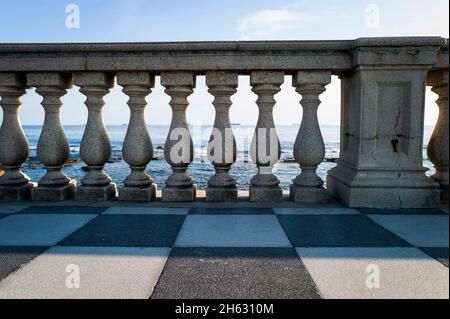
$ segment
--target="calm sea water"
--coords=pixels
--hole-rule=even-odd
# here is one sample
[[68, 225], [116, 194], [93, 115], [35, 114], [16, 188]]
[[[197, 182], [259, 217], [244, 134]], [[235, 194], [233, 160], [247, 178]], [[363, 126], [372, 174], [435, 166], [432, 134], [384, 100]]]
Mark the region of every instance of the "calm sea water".
[[[196, 180], [198, 188], [202, 189], [206, 188], [208, 179], [214, 172], [213, 166], [209, 162], [206, 156], [207, 146], [212, 128], [211, 126], [203, 126], [199, 127], [191, 127], [195, 149], [195, 161], [189, 166], [188, 173]], [[299, 174], [300, 170], [297, 164], [290, 162], [293, 158], [293, 146], [298, 130], [298, 124], [289, 126], [276, 126], [281, 145], [282, 151], [281, 163], [276, 165], [274, 172], [280, 180], [283, 188], [287, 190], [293, 179]], [[240, 125], [233, 127], [238, 147], [238, 160], [233, 166], [230, 172], [236, 179], [241, 189], [248, 189], [250, 180], [256, 173], [256, 165], [244, 161], [248, 158], [248, 150], [254, 128], [253, 126]], [[129, 173], [128, 165], [121, 158], [121, 150], [127, 127], [126, 125], [106, 126], [112, 147], [112, 156], [111, 163], [106, 163], [105, 170], [118, 186], [123, 186], [122, 182]], [[170, 167], [163, 159], [163, 148], [170, 126], [148, 126], [154, 148], [154, 157], [161, 159], [151, 161], [148, 167], [148, 173], [153, 177], [159, 188], [163, 188], [166, 179], [171, 173]], [[23, 126], [30, 145], [30, 159], [24, 166], [24, 172], [34, 181], [38, 181], [45, 173], [45, 168], [40, 166], [34, 167], [31, 163], [39, 163], [36, 159], [36, 149], [42, 126]], [[339, 157], [339, 126], [321, 126], [326, 148], [326, 159], [334, 159]], [[65, 132], [69, 141], [72, 159], [79, 159], [79, 147], [85, 126], [64, 126]], [[85, 173], [82, 169], [85, 163], [76, 163], [63, 169], [67, 175], [79, 181]], [[335, 166], [335, 163], [325, 161], [319, 166], [318, 175], [325, 181], [327, 171]], [[432, 133], [432, 127], [425, 127], [424, 158], [426, 159], [426, 145]], [[434, 174], [433, 164], [425, 159], [424, 166], [430, 169], [427, 174]]]

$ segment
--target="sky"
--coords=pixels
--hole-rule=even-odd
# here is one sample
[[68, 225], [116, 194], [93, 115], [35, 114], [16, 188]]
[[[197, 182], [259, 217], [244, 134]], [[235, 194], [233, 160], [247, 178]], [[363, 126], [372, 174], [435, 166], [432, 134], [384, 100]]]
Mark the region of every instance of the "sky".
[[[271, 40], [319, 40], [352, 39], [371, 36], [438, 36], [449, 37], [449, 0], [444, 0], [371, 0], [367, 1], [361, 0], [229, 0], [225, 1], [207, 0], [178, 1], [172, 0], [159, 1], [149, 0], [13, 0], [0, 0], [0, 43], [35, 43], [114, 42]], [[239, 79], [239, 92], [232, 97], [233, 105], [230, 112], [231, 122], [254, 125], [257, 121], [258, 111], [256, 104], [256, 95], [252, 93], [248, 76]], [[280, 93], [276, 95], [277, 104], [274, 109], [275, 124], [297, 124], [301, 121], [302, 113], [299, 103], [300, 97], [291, 85], [291, 77], [286, 77]], [[204, 77], [198, 77], [196, 89], [189, 99], [188, 121], [204, 124], [213, 124], [214, 118], [213, 98], [207, 91]], [[154, 91], [147, 97], [148, 105], [145, 115], [148, 124], [169, 124], [171, 117], [168, 97], [161, 86], [157, 76]], [[319, 120], [322, 125], [338, 125], [340, 121], [340, 82], [333, 76], [333, 80], [321, 97], [322, 103], [319, 109]], [[125, 124], [128, 120], [127, 98], [121, 91], [121, 87], [116, 85], [105, 98], [104, 120], [106, 124]], [[87, 115], [83, 97], [75, 86], [64, 96], [61, 117], [63, 124], [85, 124]], [[43, 124], [44, 111], [40, 105], [41, 98], [31, 88], [22, 99], [21, 120], [24, 125]], [[425, 125], [434, 125], [437, 116], [436, 95], [427, 88]], [[68, 28], [66, 22], [72, 12], [65, 9], [75, 4], [79, 9], [79, 28]]]

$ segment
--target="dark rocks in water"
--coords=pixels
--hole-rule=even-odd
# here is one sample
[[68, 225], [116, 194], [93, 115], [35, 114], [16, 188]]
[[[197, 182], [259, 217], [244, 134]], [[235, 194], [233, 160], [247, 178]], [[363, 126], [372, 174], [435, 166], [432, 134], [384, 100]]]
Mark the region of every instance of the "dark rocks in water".
[[296, 163], [298, 162], [294, 159], [284, 159], [279, 161], [281, 162], [279, 163], [286, 163], [284, 164], [292, 163]]
[[337, 161], [340, 159], [338, 158], [326, 158], [325, 157], [324, 162], [337, 163]]
[[84, 166], [80, 168], [83, 170], [84, 171], [88, 171], [88, 166]]
[[120, 156], [116, 156], [118, 157], [112, 157], [106, 162], [109, 163], [114, 163], [122, 161], [124, 159]]
[[164, 151], [164, 147], [160, 146], [158, 146], [154, 148], [156, 149], [154, 150], [160, 151]]

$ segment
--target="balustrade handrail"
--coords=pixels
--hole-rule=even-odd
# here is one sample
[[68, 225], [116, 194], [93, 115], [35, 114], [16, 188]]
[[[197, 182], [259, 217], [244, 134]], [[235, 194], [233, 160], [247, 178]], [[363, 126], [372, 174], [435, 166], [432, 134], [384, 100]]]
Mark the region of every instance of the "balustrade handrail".
[[[41, 71], [115, 71], [150, 70], [154, 72], [177, 70], [176, 71], [188, 70], [201, 74], [208, 70], [236, 70], [246, 75], [252, 70], [282, 70], [290, 74], [298, 70], [318, 69], [329, 70], [335, 75], [353, 69], [354, 51], [362, 49], [401, 49], [410, 53], [413, 49], [430, 50], [440, 53], [437, 68], [448, 68], [448, 39], [437, 37], [403, 37], [401, 38], [361, 38], [354, 40], [326, 41], [250, 41], [139, 43], [86, 43], [64, 44], [0, 44], [0, 72]], [[413, 54], [410, 61], [403, 62], [415, 64]]]
[[[145, 97], [152, 92], [155, 76], [160, 76], [173, 112], [171, 127], [165, 146], [165, 157], [174, 172], [168, 178], [162, 193], [162, 201], [194, 201], [197, 193], [195, 182], [186, 172], [192, 160], [192, 140], [186, 121], [189, 94], [193, 93], [198, 75], [205, 75], [216, 113], [213, 133], [209, 145], [215, 152], [209, 156], [215, 170], [206, 190], [206, 201], [237, 201], [237, 184], [229, 171], [236, 159], [236, 148], [228, 112], [232, 104], [231, 98], [238, 88], [238, 75], [249, 75], [252, 90], [256, 95], [259, 114], [251, 149], [258, 171], [250, 182], [250, 201], [278, 202], [284, 198], [279, 182], [271, 170], [280, 157], [279, 143], [272, 112], [277, 94], [287, 75], [292, 75], [292, 84], [302, 98], [303, 117], [294, 147], [294, 156], [302, 171], [290, 185], [290, 197], [295, 202], [325, 202], [332, 195], [350, 207], [433, 207], [448, 199], [449, 178], [448, 139], [448, 39], [437, 37], [393, 37], [332, 41], [244, 41], [141, 43], [0, 44], [0, 104], [4, 113], [0, 136], [0, 163], [6, 171], [0, 178], [0, 200], [64, 200], [73, 196], [78, 200], [108, 200], [117, 198], [117, 187], [103, 169], [111, 153], [111, 145], [102, 120], [103, 98], [114, 85], [115, 79], [129, 98], [130, 120], [123, 148], [124, 158], [131, 171], [119, 193], [118, 199], [126, 201], [153, 201], [156, 196], [156, 185], [145, 169], [152, 157], [152, 143], [142, 115], [146, 106]], [[87, 97], [88, 119], [81, 144], [81, 158], [87, 165], [87, 173], [79, 185], [63, 173], [63, 166], [69, 155], [67, 140], [59, 118], [61, 98], [73, 84]], [[341, 150], [338, 165], [327, 174], [327, 190], [315, 171], [325, 155], [325, 148], [317, 116], [321, 96], [334, 74], [341, 78]], [[36, 184], [21, 172], [21, 166], [28, 156], [28, 145], [19, 120], [20, 99], [31, 86], [43, 97], [45, 120], [37, 151], [39, 160], [46, 166], [47, 174]], [[436, 168], [436, 174], [430, 178], [425, 176], [422, 154], [425, 83], [438, 95], [439, 118], [428, 148], [428, 155]], [[181, 143], [184, 148], [181, 152], [176, 149]]]

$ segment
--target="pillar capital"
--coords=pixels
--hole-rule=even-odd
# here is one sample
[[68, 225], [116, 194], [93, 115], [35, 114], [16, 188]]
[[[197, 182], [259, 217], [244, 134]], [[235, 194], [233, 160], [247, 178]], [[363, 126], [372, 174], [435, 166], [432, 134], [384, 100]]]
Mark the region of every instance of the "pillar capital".
[[155, 83], [154, 82], [154, 75], [153, 75], [148, 72], [142, 71], [139, 72], [118, 72], [116, 76], [117, 76], [117, 83], [123, 87], [128, 86], [141, 86], [151, 88], [153, 88]]
[[70, 74], [68, 74], [57, 72], [31, 72], [26, 74], [27, 81], [27, 85], [31, 87], [43, 87], [41, 86], [55, 87], [63, 89], [70, 89], [72, 86], [72, 80]]
[[250, 77], [250, 84], [253, 86], [269, 84], [270, 85], [282, 85], [284, 82], [284, 72], [274, 71], [252, 71]]
[[110, 73], [100, 72], [74, 72], [73, 75], [73, 83], [80, 87], [96, 86], [103, 87], [109, 89], [113, 87], [114, 83], [114, 75]]
[[184, 72], [173, 71], [169, 72], [162, 72], [161, 75], [161, 85], [167, 88], [177, 86], [185, 86], [189, 87], [194, 88], [196, 84], [196, 81], [195, 76], [193, 72]]

